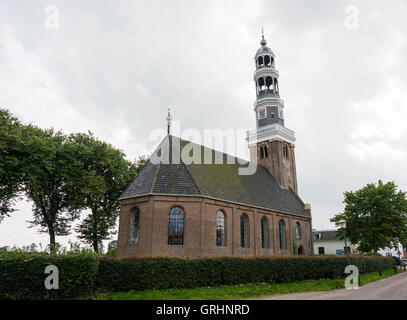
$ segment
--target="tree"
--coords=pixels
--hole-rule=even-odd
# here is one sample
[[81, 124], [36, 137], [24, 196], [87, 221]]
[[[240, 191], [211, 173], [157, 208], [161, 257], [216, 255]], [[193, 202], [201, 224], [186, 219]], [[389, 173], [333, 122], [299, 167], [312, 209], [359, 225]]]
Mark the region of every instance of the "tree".
[[14, 211], [13, 206], [17, 198], [21, 195], [24, 172], [24, 160], [27, 156], [27, 152], [23, 150], [21, 145], [22, 125], [17, 119], [13, 117], [9, 111], [0, 108], [0, 192], [0, 221]]
[[67, 137], [60, 132], [55, 132], [52, 130], [43, 130], [32, 125], [24, 126], [23, 135], [23, 149], [29, 151], [25, 164], [24, 191], [28, 198], [33, 201], [33, 211], [34, 219], [30, 221], [31, 226], [40, 226], [40, 232], [48, 233], [50, 238], [50, 250], [55, 253], [56, 245], [55, 236], [64, 236], [69, 234], [71, 223], [78, 218], [81, 207], [80, 196], [76, 183], [81, 173], [81, 164], [77, 159], [77, 155], [68, 148], [66, 143]]
[[138, 169], [138, 163], [133, 164], [125, 159], [123, 152], [115, 148], [109, 144], [98, 140], [90, 133], [86, 134], [77, 134], [69, 136], [69, 143], [73, 150], [78, 156], [83, 166], [82, 168], [83, 172], [81, 180], [78, 186], [82, 195], [83, 202], [83, 206], [90, 209], [90, 213], [86, 217], [75, 229], [79, 234], [79, 239], [92, 246], [95, 252], [99, 252], [102, 241], [110, 238], [114, 231], [120, 207], [119, 197]]
[[397, 191], [397, 187], [394, 182], [389, 182], [385, 184], [379, 180], [378, 184], [369, 184], [357, 191], [344, 193], [344, 199], [345, 207], [344, 212], [336, 215], [330, 220], [338, 226], [340, 221], [346, 221], [347, 225], [346, 229], [346, 233], [352, 243], [359, 245], [359, 250], [363, 252], [376, 252], [382, 248], [389, 247], [398, 240], [405, 246], [407, 243], [407, 204], [406, 193], [402, 191]]

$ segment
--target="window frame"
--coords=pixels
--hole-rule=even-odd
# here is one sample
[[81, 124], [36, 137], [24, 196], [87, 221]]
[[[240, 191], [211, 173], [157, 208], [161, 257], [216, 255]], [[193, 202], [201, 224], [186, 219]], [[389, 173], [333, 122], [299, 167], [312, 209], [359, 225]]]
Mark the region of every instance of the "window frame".
[[[216, 246], [219, 247], [225, 247], [227, 246], [226, 231], [226, 224], [227, 226], [226, 216], [225, 212], [222, 210], [218, 210], [216, 214]], [[219, 239], [218, 234], [219, 218], [220, 218], [219, 214], [222, 214], [223, 224], [223, 233], [221, 228], [220, 230], [221, 234]], [[220, 242], [217, 241], [220, 239]]]
[[261, 225], [261, 241], [262, 249], [270, 249], [270, 240], [269, 233], [268, 218], [265, 216], [263, 216], [261, 220], [260, 227]]
[[240, 217], [240, 244], [241, 248], [245, 248], [245, 249], [250, 247], [249, 232], [249, 218], [247, 214], [243, 213]]
[[282, 218], [279, 222], [279, 244], [280, 250], [287, 250], [287, 241], [286, 236], [287, 238], [286, 231], [286, 225], [283, 219]]
[[[177, 205], [170, 207], [168, 218], [168, 245], [171, 246], [183, 246], [185, 243], [185, 212], [184, 208], [178, 205]], [[182, 211], [182, 219], [178, 217], [175, 216], [175, 218], [171, 218], [172, 213], [173, 214], [175, 215], [172, 211], [177, 208]], [[177, 227], [178, 228], [182, 228], [182, 233], [178, 232], [181, 235], [177, 235]], [[175, 223], [175, 225], [173, 225], [173, 229], [176, 231], [172, 231], [171, 228], [172, 227], [171, 223]], [[181, 224], [181, 227], [180, 227], [176, 224]], [[181, 238], [179, 239], [175, 238], [177, 237]], [[179, 213], [175, 213], [178, 215], [179, 215]], [[174, 243], [176, 242], [181, 242], [179, 243]], [[173, 221], [170, 220], [173, 219]]]
[[301, 240], [302, 238], [301, 225], [299, 221], [296, 222], [295, 232], [296, 236], [296, 240]]
[[130, 218], [129, 239], [129, 246], [136, 246], [139, 240], [140, 228], [140, 211], [138, 207], [134, 207], [130, 212]]

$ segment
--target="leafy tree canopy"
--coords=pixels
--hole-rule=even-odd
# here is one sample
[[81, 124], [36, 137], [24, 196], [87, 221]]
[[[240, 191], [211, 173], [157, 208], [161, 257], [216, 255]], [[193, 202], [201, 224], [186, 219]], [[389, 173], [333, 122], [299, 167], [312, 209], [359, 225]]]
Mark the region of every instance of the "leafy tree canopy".
[[401, 190], [397, 191], [397, 187], [394, 182], [389, 182], [385, 184], [381, 180], [376, 184], [369, 184], [361, 189], [354, 192], [344, 192], [344, 198], [345, 208], [343, 213], [335, 215], [331, 220], [338, 226], [340, 221], [347, 221], [346, 233], [352, 243], [359, 245], [359, 250], [363, 252], [376, 252], [380, 249], [391, 246], [393, 244], [399, 242], [406, 246], [407, 244], [407, 204], [406, 193]]
[[18, 120], [12, 116], [8, 110], [2, 109], [0, 107], [0, 190], [0, 221], [14, 211], [13, 206], [15, 201], [21, 193], [22, 187], [22, 183], [24, 172], [24, 159], [27, 155], [27, 153], [22, 147], [22, 126]]
[[77, 184], [83, 200], [83, 207], [90, 209], [90, 212], [75, 230], [79, 233], [79, 238], [84, 242], [90, 244], [97, 253], [103, 240], [109, 239], [112, 234], [114, 234], [114, 229], [119, 212], [120, 206], [119, 197], [139, 169], [140, 163], [132, 163], [125, 159], [124, 153], [105, 142], [101, 141], [94, 137], [92, 133], [86, 134], [76, 134], [69, 137], [69, 145], [83, 166]]

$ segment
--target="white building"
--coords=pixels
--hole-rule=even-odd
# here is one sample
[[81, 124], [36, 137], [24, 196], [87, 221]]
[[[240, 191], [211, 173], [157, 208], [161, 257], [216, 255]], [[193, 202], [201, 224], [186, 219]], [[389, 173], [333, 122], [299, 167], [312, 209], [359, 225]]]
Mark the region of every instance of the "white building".
[[[324, 254], [328, 255], [337, 254], [345, 254], [345, 244], [343, 239], [341, 240], [337, 233], [338, 231], [333, 229], [327, 230], [318, 230], [312, 229], [313, 237], [313, 246], [314, 254]], [[400, 244], [398, 248], [396, 247], [381, 249], [377, 252], [384, 256], [398, 256], [402, 258], [404, 257], [403, 252], [403, 248]], [[358, 254], [357, 245], [351, 244], [348, 240], [347, 245], [351, 254]]]
[[[314, 254], [324, 254], [328, 255], [339, 254], [345, 254], [345, 245], [344, 240], [340, 240], [339, 236], [337, 236], [337, 230], [317, 230], [313, 229], [313, 240]], [[357, 253], [356, 246], [347, 242], [348, 249], [351, 254]]]

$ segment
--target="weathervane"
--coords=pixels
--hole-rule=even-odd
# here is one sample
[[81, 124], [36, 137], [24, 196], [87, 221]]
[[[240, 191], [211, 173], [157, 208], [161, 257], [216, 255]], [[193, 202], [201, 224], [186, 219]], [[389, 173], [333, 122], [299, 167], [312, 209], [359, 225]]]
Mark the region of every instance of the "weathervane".
[[166, 119], [167, 121], [167, 134], [170, 135], [171, 124], [172, 118], [170, 112], [170, 108], [168, 108], [168, 114]]

